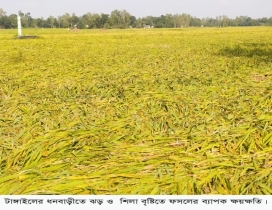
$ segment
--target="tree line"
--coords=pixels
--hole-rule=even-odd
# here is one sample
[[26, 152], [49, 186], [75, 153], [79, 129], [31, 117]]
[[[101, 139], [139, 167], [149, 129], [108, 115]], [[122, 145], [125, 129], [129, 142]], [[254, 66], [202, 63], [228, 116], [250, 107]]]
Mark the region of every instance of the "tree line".
[[[116, 28], [120, 29], [129, 28], [141, 28], [147, 25], [156, 28], [171, 28], [194, 27], [218, 27], [241, 26], [272, 26], [272, 17], [268, 18], [267, 17], [255, 19], [247, 16], [241, 16], [234, 18], [230, 18], [224, 15], [213, 18], [197, 18], [185, 13], [181, 14], [170, 14], [162, 15], [158, 17], [150, 16], [139, 18], [137, 18], [125, 10], [115, 10], [108, 14], [87, 13], [81, 16], [77, 16], [75, 13], [71, 14], [65, 13], [64, 15], [56, 17], [50, 16], [47, 18], [33, 18], [29, 12], [27, 13], [19, 12], [20, 18], [21, 16], [22, 27], [27, 28], [71, 28], [76, 27], [80, 29], [84, 29], [89, 28], [89, 29], [100, 28]], [[17, 28], [17, 14], [8, 15], [4, 10], [0, 8], [0, 28], [5, 29]]]

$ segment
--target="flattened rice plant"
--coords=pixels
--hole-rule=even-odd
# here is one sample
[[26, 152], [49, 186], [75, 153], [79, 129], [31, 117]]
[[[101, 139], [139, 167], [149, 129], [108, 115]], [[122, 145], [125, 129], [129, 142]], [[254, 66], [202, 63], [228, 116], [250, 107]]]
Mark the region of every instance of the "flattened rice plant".
[[272, 180], [272, 88], [271, 84], [272, 54], [272, 28], [257, 28], [195, 29], [109, 30], [103, 33], [98, 30], [82, 30], [74, 35], [64, 30], [35, 30], [27, 33], [40, 35], [41, 39], [29, 40], [15, 40], [11, 38], [16, 31], [8, 30], [0, 31], [0, 188], [0, 194], [210, 194], [272, 194]]

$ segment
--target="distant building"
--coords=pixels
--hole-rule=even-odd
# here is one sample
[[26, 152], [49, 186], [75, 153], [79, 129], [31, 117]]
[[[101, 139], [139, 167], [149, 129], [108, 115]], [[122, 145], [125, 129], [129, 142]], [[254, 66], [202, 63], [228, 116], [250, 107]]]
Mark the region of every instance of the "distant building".
[[149, 25], [144, 25], [146, 24], [143, 25], [145, 29], [150, 28], [152, 27]]

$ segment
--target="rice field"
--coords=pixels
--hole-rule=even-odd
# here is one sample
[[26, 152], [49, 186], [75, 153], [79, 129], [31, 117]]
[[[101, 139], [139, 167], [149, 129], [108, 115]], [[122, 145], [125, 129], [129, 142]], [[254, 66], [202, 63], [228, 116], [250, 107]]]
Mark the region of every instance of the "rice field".
[[161, 194], [174, 195], [227, 194], [235, 195], [272, 194], [272, 27], [249, 27], [247, 28], [212, 28], [129, 30], [82, 30], [74, 34], [62, 29], [24, 29], [22, 33], [38, 35], [38, 39], [24, 40], [15, 39], [16, 30], [0, 30], [0, 194], [20, 195], [24, 194], [31, 195], [45, 194], [64, 195], [92, 194], [99, 195], [115, 195], [126, 194], [157, 195]]

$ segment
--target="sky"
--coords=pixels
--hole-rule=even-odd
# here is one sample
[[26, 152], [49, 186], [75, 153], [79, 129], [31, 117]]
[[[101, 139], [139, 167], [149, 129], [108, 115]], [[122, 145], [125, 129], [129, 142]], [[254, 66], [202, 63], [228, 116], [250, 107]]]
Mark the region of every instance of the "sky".
[[51, 15], [55, 17], [60, 16], [66, 13], [72, 14], [73, 13], [80, 16], [88, 12], [95, 13], [104, 13], [109, 14], [115, 9], [128, 11], [132, 15], [136, 16], [136, 17], [157, 16], [168, 14], [179, 14], [186, 13], [199, 18], [210, 17], [214, 17], [222, 15], [226, 15], [231, 18], [235, 18], [237, 16], [248, 16], [253, 18], [272, 17], [272, 0], [0, 0], [0, 6], [8, 15], [13, 14], [17, 14], [20, 9], [24, 13], [30, 12], [30, 15], [34, 18], [42, 17], [46, 18]]

